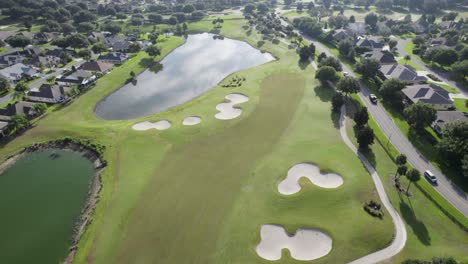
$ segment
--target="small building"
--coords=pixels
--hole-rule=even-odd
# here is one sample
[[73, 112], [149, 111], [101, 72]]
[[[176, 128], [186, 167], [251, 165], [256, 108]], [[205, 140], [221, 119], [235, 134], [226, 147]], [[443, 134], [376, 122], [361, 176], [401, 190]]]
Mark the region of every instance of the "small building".
[[34, 110], [33, 111], [33, 106], [36, 104], [32, 102], [27, 102], [21, 101], [14, 104], [10, 104], [8, 105], [4, 108], [0, 108], [0, 121], [4, 121], [8, 122], [9, 121], [16, 115], [23, 115], [27, 117], [25, 118], [32, 119], [36, 114]]
[[437, 116], [436, 121], [433, 122], [432, 127], [437, 134], [441, 135], [445, 126], [448, 124], [456, 122], [468, 122], [468, 113], [457, 111], [437, 111]]
[[442, 88], [436, 85], [432, 84], [420, 84], [416, 85], [409, 86], [402, 90], [402, 92], [405, 97], [406, 103], [416, 103], [421, 102], [431, 104], [435, 109], [440, 110], [446, 110], [454, 108], [453, 102], [449, 96], [449, 92]]
[[381, 65], [390, 64], [396, 64], [397, 62], [394, 56], [390, 52], [378, 50], [372, 50], [374, 51], [363, 53], [361, 56], [361, 58], [368, 58], [377, 60]]
[[113, 53], [109, 53], [102, 55], [101, 54], [98, 58], [98, 62], [99, 61], [110, 63], [117, 65], [121, 65], [122, 64], [127, 60], [129, 59], [129, 56], [125, 53], [115, 52]]
[[38, 91], [30, 91], [27, 95], [28, 100], [30, 101], [43, 103], [47, 103], [51, 104], [60, 103], [66, 100], [67, 96], [66, 95], [67, 92], [71, 90], [71, 88], [67, 86], [63, 86], [52, 84], [42, 84]]
[[110, 72], [112, 68], [114, 65], [111, 63], [100, 61], [90, 61], [83, 63], [79, 68], [79, 69], [92, 72], [97, 72], [105, 74], [106, 73]]
[[406, 65], [396, 64], [384, 64], [386, 65], [382, 65], [379, 71], [379, 77], [383, 80], [389, 79], [391, 78], [395, 78], [410, 84], [415, 84], [427, 81], [427, 78], [423, 76], [418, 76], [418, 75], [415, 69], [410, 66]]
[[56, 83], [60, 85], [68, 86], [77, 85], [79, 89], [80, 88], [84, 88], [87, 87], [96, 81], [96, 77], [92, 72], [81, 70], [77, 70], [75, 71], [69, 72], [62, 76], [57, 77], [56, 79]]
[[385, 46], [384, 45], [380, 40], [379, 38], [375, 37], [368, 37], [366, 38], [361, 38], [356, 42], [356, 46], [359, 47], [365, 47], [371, 49], [369, 50], [377, 49], [381, 49]]
[[38, 76], [38, 72], [32, 67], [31, 66], [27, 66], [21, 63], [18, 63], [14, 65], [0, 70], [0, 77], [5, 79], [11, 82], [15, 82], [20, 80], [24, 77], [29, 78], [33, 78]]
[[433, 47], [445, 46], [447, 42], [447, 39], [443, 37], [439, 37], [441, 38], [435, 38], [430, 40], [430, 46]]

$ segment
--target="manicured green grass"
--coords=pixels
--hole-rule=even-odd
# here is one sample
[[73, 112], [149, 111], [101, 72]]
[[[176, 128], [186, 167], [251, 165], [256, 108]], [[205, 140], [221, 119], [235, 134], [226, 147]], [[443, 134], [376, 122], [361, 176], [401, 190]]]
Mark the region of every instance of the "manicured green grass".
[[425, 70], [418, 65], [412, 61], [411, 60], [407, 61], [403, 58], [398, 60], [398, 63], [404, 65], [408, 65], [412, 67], [417, 71], [422, 71]]
[[[390, 263], [399, 263], [404, 260], [410, 258], [429, 259], [435, 256], [453, 256], [460, 261], [467, 261], [468, 257], [463, 253], [466, 249], [468, 238], [465, 231], [455, 224], [438, 208], [440, 206], [447, 210], [449, 215], [455, 218], [464, 225], [468, 227], [468, 220], [455, 208], [450, 204], [426, 182], [424, 178], [419, 181], [416, 186], [413, 185], [410, 190], [413, 196], [409, 198], [399, 194], [391, 184], [390, 174], [395, 174], [396, 168], [393, 159], [398, 153], [394, 148], [392, 144], [387, 144], [388, 140], [383, 134], [373, 119], [371, 118], [368, 123], [373, 129], [376, 135], [377, 140], [371, 148], [372, 151], [366, 155], [371, 161], [381, 177], [387, 192], [393, 205], [398, 211], [405, 222], [407, 229], [408, 239], [405, 247], [402, 252], [392, 259]], [[354, 125], [352, 121], [348, 120], [347, 125], [347, 130], [350, 137], [355, 138], [353, 130], [351, 126]], [[404, 187], [409, 183], [404, 176], [401, 180]], [[421, 189], [429, 194], [435, 202], [428, 199]]]
[[464, 99], [455, 98], [454, 100], [454, 104], [457, 110], [460, 111], [464, 112], [468, 112], [468, 106], [467, 108], [466, 103], [468, 100]]
[[290, 11], [283, 13], [282, 16], [286, 17], [292, 21], [295, 18], [308, 16], [310, 15], [306, 12], [308, 11], [297, 12], [299, 11]]
[[449, 93], [458, 94], [460, 93], [460, 91], [456, 89], [449, 85], [445, 84], [435, 83], [430, 81], [430, 77], [429, 79], [429, 83], [433, 83], [438, 86], [439, 86], [449, 92]]

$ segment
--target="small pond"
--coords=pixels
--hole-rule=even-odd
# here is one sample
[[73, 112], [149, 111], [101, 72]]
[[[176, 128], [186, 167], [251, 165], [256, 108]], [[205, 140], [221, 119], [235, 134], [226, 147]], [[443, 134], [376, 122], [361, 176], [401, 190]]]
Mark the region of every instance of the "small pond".
[[90, 183], [95, 173], [92, 163], [77, 153], [69, 151], [52, 149], [28, 154], [22, 158], [0, 175], [0, 263], [60, 263], [67, 256], [72, 237], [74, 224], [80, 215], [80, 211], [86, 200]]
[[214, 34], [205, 33], [188, 36], [186, 43], [174, 50], [161, 61], [162, 69], [157, 73], [147, 70], [138, 76], [136, 84], [129, 83], [107, 97], [96, 105], [95, 113], [98, 117], [108, 120], [123, 120], [147, 116], [163, 111], [191, 100], [212, 88], [228, 75], [240, 70], [256, 66], [274, 60], [273, 56], [268, 53], [263, 53], [244, 42], [226, 38], [222, 40], [213, 38]]

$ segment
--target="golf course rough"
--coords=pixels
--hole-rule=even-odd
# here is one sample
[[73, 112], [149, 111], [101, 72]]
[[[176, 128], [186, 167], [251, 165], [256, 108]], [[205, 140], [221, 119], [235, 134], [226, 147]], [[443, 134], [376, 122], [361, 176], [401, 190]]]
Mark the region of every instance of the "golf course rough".
[[269, 224], [267, 225], [262, 225], [260, 233], [261, 239], [260, 243], [256, 247], [256, 251], [259, 256], [270, 261], [275, 261], [281, 259], [282, 253], [282, 249], [288, 249], [292, 258], [297, 260], [306, 261], [317, 259], [326, 255], [332, 250], [332, 238], [325, 233], [317, 229], [301, 228], [297, 230], [295, 234], [290, 236], [282, 226]]
[[286, 195], [291, 195], [296, 193], [300, 191], [301, 187], [299, 183], [300, 178], [304, 177], [310, 180], [314, 184], [322, 188], [337, 188], [343, 184], [343, 178], [337, 174], [331, 173], [322, 173], [319, 167], [313, 164], [309, 163], [300, 163], [295, 165], [289, 170], [285, 179], [278, 184], [278, 190], [281, 194]]

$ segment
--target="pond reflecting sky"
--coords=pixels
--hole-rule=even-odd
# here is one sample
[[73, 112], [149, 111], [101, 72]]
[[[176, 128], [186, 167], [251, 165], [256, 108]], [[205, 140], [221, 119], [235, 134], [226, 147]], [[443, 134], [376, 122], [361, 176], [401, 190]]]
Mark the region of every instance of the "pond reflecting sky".
[[189, 35], [186, 43], [169, 54], [160, 62], [163, 66], [162, 70], [156, 73], [147, 70], [138, 76], [136, 85], [127, 84], [97, 104], [95, 111], [98, 117], [109, 120], [120, 120], [136, 118], [158, 113], [191, 100], [212, 88], [228, 75], [237, 71], [255, 66], [274, 60], [273, 56], [268, 53], [263, 53], [244, 42], [225, 38], [224, 40], [213, 39], [214, 34], [202, 33], [204, 34]]

